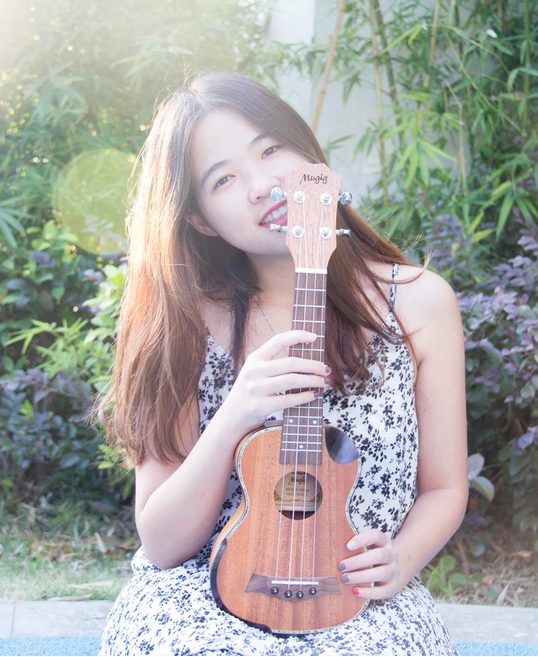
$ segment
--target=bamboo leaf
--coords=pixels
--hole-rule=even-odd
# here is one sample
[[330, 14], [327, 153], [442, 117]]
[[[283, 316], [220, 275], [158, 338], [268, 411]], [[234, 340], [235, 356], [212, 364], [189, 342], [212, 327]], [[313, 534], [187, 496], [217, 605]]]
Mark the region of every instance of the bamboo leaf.
[[523, 215], [526, 219], [531, 219], [533, 215], [534, 217], [538, 218], [538, 209], [535, 205], [530, 199], [523, 197], [519, 197], [516, 201], [517, 206], [521, 211]]
[[416, 149], [416, 142], [413, 140], [408, 144], [400, 158], [397, 165], [396, 170], [397, 171], [401, 170], [407, 161], [412, 155], [412, 154]]
[[485, 213], [485, 209], [483, 208], [481, 209], [480, 209], [475, 218], [469, 227], [468, 232], [469, 235], [472, 235], [476, 229], [480, 224], [481, 223]]
[[428, 151], [430, 156], [440, 167], [444, 168], [440, 161], [439, 161], [437, 157], [434, 157], [434, 154], [446, 159], [453, 161], [456, 161], [456, 158], [448, 153], [442, 149], [428, 142], [424, 141], [422, 146]]
[[430, 185], [430, 172], [427, 159], [426, 157], [419, 157], [419, 164], [420, 176], [423, 183], [426, 187]]
[[419, 152], [417, 148], [415, 148], [411, 155], [409, 167], [408, 172], [406, 179], [406, 185], [408, 189], [415, 176], [418, 164], [419, 164]]
[[520, 68], [516, 68], [510, 72], [509, 77], [508, 75], [506, 86], [509, 91], [511, 91], [513, 87], [516, 78], [521, 69]]
[[495, 229], [491, 228], [493, 229], [486, 229], [478, 232], [474, 234], [472, 239], [472, 243], [476, 243], [490, 236], [495, 230]]
[[538, 69], [534, 69], [529, 67], [521, 67], [519, 70], [524, 73], [527, 74], [537, 77], [538, 77]]
[[389, 44], [384, 49], [380, 51], [379, 55], [384, 55], [404, 40], [408, 39], [410, 44], [421, 31], [425, 29], [424, 25], [420, 24], [414, 26], [402, 34], [401, 34]]
[[502, 232], [507, 221], [509, 215], [513, 207], [514, 199], [513, 192], [508, 192], [504, 198], [499, 214], [496, 230], [496, 237], [498, 240]]
[[490, 197], [491, 201], [494, 202], [506, 194], [508, 190], [512, 188], [512, 181], [505, 181], [492, 190]]

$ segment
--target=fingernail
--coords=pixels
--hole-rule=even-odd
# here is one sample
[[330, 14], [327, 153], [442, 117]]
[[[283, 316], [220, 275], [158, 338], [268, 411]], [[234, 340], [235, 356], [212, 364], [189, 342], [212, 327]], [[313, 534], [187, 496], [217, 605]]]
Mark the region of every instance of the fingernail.
[[350, 580], [350, 578], [348, 574], [343, 574], [341, 577], [341, 581], [345, 583], [349, 582]]
[[331, 371], [332, 371], [330, 367], [329, 366], [325, 366], [325, 371], [326, 375], [330, 375]]
[[360, 595], [360, 589], [358, 588], [353, 588], [352, 591], [353, 595], [358, 596]]
[[346, 566], [345, 562], [341, 562], [340, 564], [339, 562], [338, 569], [340, 571], [344, 571], [346, 570]]

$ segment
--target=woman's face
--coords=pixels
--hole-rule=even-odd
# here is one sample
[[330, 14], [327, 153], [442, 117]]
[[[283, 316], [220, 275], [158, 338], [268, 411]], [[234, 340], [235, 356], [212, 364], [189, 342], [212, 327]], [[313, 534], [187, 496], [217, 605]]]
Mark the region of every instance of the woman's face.
[[199, 212], [191, 213], [191, 222], [201, 232], [208, 235], [217, 235], [250, 256], [288, 254], [283, 233], [269, 231], [270, 224], [287, 225], [286, 200], [275, 203], [269, 195], [274, 186], [279, 186], [285, 191], [284, 175], [290, 170], [308, 161], [305, 157], [294, 152], [249, 122], [239, 114], [224, 110], [213, 110], [201, 121], [193, 136], [191, 155], [193, 185]]

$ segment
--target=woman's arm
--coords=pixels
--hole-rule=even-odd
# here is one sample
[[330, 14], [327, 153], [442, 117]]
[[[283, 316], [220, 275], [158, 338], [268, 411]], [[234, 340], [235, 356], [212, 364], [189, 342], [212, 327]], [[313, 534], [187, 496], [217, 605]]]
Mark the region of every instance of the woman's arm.
[[[426, 271], [414, 282], [398, 286], [396, 311], [406, 330], [410, 333], [416, 369], [416, 403], [419, 432], [418, 476], [418, 496], [397, 537], [393, 539], [377, 530], [365, 532], [351, 539], [348, 545], [350, 556], [341, 567], [344, 572], [344, 580], [359, 589], [358, 595], [365, 598], [378, 599], [389, 597], [401, 590], [431, 559], [445, 544], [459, 526], [465, 513], [468, 491], [465, 380], [463, 332], [457, 301], [451, 289], [440, 277]], [[376, 583], [375, 588], [369, 588], [372, 582]], [[363, 553], [365, 545], [369, 550]]]
[[325, 386], [327, 372], [323, 363], [300, 358], [277, 358], [281, 351], [295, 344], [315, 341], [316, 335], [303, 331], [291, 331], [275, 336], [247, 358], [234, 386], [202, 435], [198, 438], [198, 404], [192, 404], [188, 416], [181, 424], [183, 444], [194, 445], [183, 463], [162, 464], [149, 451], [146, 459], [136, 468], [136, 513], [137, 527], [147, 556], [154, 564], [163, 569], [176, 566], [194, 555], [211, 537], [220, 512], [232, 469], [234, 451], [239, 441], [249, 432], [263, 425], [268, 415], [287, 407], [310, 402], [318, 393], [308, 389], [298, 393], [276, 394], [289, 390], [320, 388]]

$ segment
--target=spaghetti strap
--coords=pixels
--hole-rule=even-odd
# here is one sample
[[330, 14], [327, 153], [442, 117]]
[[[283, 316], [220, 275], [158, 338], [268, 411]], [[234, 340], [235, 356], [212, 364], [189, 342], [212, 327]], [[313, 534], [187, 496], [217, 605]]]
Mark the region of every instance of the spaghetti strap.
[[398, 282], [397, 284], [399, 269], [399, 264], [395, 262], [392, 266], [391, 282], [392, 281], [390, 289], [389, 298], [389, 310], [392, 312], [394, 309], [397, 288]]

